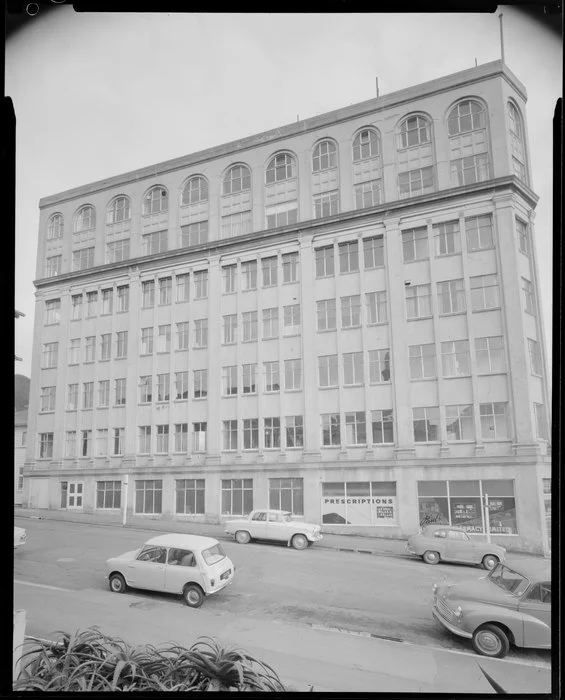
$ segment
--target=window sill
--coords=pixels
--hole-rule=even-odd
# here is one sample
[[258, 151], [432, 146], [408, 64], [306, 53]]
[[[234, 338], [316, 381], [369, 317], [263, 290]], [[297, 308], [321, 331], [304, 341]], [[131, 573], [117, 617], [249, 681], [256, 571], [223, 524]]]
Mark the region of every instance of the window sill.
[[358, 329], [361, 328], [361, 324], [357, 324], [357, 325], [347, 326], [343, 326], [342, 325], [341, 330]]
[[485, 443], [489, 444], [497, 442], [504, 443], [509, 443], [509, 444], [513, 442], [512, 439], [504, 437], [505, 438], [489, 438], [483, 437], [482, 439], [483, 443]]
[[77, 412], [78, 408], [66, 408], [65, 411], [67, 413]]
[[170, 354], [170, 350], [171, 349], [167, 350], [158, 351], [154, 354], [159, 355], [166, 355]]
[[244, 396], [255, 396], [257, 395], [257, 391], [243, 391], [242, 394]]
[[384, 443], [373, 443], [372, 442], [371, 447], [392, 447], [396, 444], [394, 442], [386, 443], [382, 442]]
[[240, 342], [243, 344], [255, 343], [259, 340], [256, 338], [252, 338], [250, 339], [244, 339]]
[[[413, 263], [428, 261], [430, 260], [430, 259], [429, 255], [428, 257], [414, 259], [412, 260], [404, 260], [403, 258], [403, 263], [406, 265]], [[406, 195], [409, 196], [414, 196], [412, 195]]]
[[300, 331], [287, 332], [283, 332], [283, 336], [281, 337], [298, 337], [301, 335], [301, 331], [299, 330]]
[[287, 393], [298, 393], [302, 392], [302, 388], [294, 388], [292, 389], [284, 389], [284, 392]]
[[441, 445], [441, 441], [418, 441], [414, 440], [414, 445]]
[[283, 281], [282, 284], [283, 286], [298, 283], [299, 281], [300, 280], [296, 279], [294, 280]]
[[259, 448], [257, 447], [255, 448], [243, 448], [242, 451], [244, 453], [255, 453], [259, 452]]
[[115, 361], [122, 360], [127, 360], [127, 356], [118, 356], [114, 358]]
[[227, 296], [231, 295], [235, 295], [238, 293], [234, 290], [232, 291], [222, 291], [222, 295]]
[[495, 250], [495, 246], [490, 246], [488, 247], [472, 249], [467, 248], [467, 253], [470, 254], [484, 251], [489, 250]]
[[377, 381], [369, 382], [369, 386], [374, 386], [391, 385], [392, 383], [391, 379], [386, 381], [379, 382]]
[[226, 395], [222, 394], [221, 398], [228, 399], [232, 399], [237, 398], [237, 392], [236, 394], [232, 394]]
[[55, 412], [54, 408], [53, 410], [41, 410], [38, 412], [40, 416], [41, 415], [45, 415], [54, 414]]
[[442, 379], [452, 379], [467, 378], [471, 378], [472, 375], [470, 374], [465, 374], [463, 375], [446, 375], [442, 376]]
[[194, 396], [193, 399], [195, 401], [203, 401], [207, 400], [207, 396], [199, 397]]
[[471, 309], [472, 313], [481, 313], [496, 310], [500, 310], [502, 306], [498, 306], [485, 308], [477, 309]]
[[388, 320], [386, 321], [379, 321], [375, 322], [367, 323], [367, 327], [372, 327], [388, 325]]
[[274, 395], [279, 394], [281, 390], [279, 389], [275, 390], [266, 390], [262, 393], [265, 395]]
[[452, 252], [448, 253], [440, 254], [435, 254], [435, 259], [440, 259], [454, 257], [462, 254], [461, 250]]
[[93, 360], [85, 360], [83, 364], [84, 365], [88, 365], [93, 364], [96, 362]]
[[257, 287], [254, 288], [242, 289], [241, 290], [242, 293], [251, 292], [255, 292], [257, 291]]
[[304, 450], [304, 446], [287, 446], [285, 449], [287, 450], [296, 451]]
[[100, 363], [109, 362], [111, 358], [101, 358], [97, 361]]
[[187, 401], [188, 401], [188, 397], [182, 398], [178, 398], [178, 397], [172, 400], [174, 401], [172, 402], [177, 403], [181, 403]]
[[191, 349], [196, 350], [207, 349], [207, 346], [193, 346], [193, 348]]
[[111, 407], [116, 408], [121, 408], [126, 406], [126, 404], [124, 403], [122, 404], [115, 404]]
[[232, 346], [237, 345], [237, 343], [236, 341], [232, 341], [230, 342], [223, 342], [221, 343], [222, 347], [228, 346]]
[[477, 376], [489, 376], [506, 375], [508, 371], [504, 370], [500, 370], [500, 371], [487, 372], [483, 372], [477, 373]]
[[103, 409], [107, 409], [110, 407], [108, 406], [97, 406], [96, 409], [98, 410]]
[[450, 317], [460, 315], [464, 315], [466, 314], [466, 310], [459, 310], [461, 311], [457, 311], [442, 313], [438, 313], [438, 317], [442, 318], [446, 317]]
[[346, 384], [344, 383], [343, 387], [346, 388], [352, 388], [365, 386], [363, 382], [357, 382], [359, 383]]
[[337, 389], [339, 388], [339, 384], [335, 384], [337, 385], [321, 386], [319, 386], [318, 389], [321, 390], [328, 390]]
[[425, 316], [409, 318], [406, 319], [407, 322], [415, 321], [420, 320], [424, 320], [433, 319], [433, 315], [427, 315]]
[[330, 328], [326, 329], [318, 329], [317, 332], [320, 333], [325, 333], [334, 332], [338, 329], [336, 328]]
[[185, 352], [189, 351], [189, 348], [187, 347], [185, 348], [177, 348], [173, 351], [176, 352]]
[[177, 299], [176, 301], [175, 299], [175, 304], [186, 303], [187, 303], [191, 300], [187, 299]]
[[122, 310], [118, 310], [117, 309], [116, 314], [121, 314], [128, 313], [129, 311], [129, 309], [126, 309]]
[[263, 341], [276, 340], [278, 340], [279, 336], [278, 335], [276, 336], [263, 337], [262, 339]]
[[58, 322], [46, 323], [45, 322], [44, 326], [55, 326], [60, 325], [60, 321], [56, 321]]
[[412, 382], [416, 382], [420, 381], [424, 382], [437, 381], [437, 376], [435, 377], [430, 377], [414, 378], [410, 378], [411, 383]]
[[473, 439], [461, 440], [451, 440], [449, 439], [446, 441], [448, 445], [467, 444], [474, 444], [477, 442]]

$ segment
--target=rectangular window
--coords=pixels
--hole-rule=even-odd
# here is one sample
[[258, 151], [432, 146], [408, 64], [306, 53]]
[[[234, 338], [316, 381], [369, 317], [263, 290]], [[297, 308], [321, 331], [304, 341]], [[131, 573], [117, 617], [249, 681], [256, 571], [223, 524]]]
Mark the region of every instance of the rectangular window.
[[526, 312], [535, 315], [535, 311], [534, 294], [533, 285], [530, 281], [525, 278], [522, 278], [522, 288], [524, 300], [524, 307]]
[[259, 433], [258, 424], [258, 419], [243, 419], [243, 450], [257, 450], [259, 445], [259, 441], [258, 437]]
[[324, 192], [313, 196], [314, 214], [314, 218], [317, 219], [328, 217], [339, 213], [339, 196], [338, 189], [330, 192]]
[[285, 416], [286, 448], [299, 447], [303, 447], [303, 416]]
[[98, 407], [103, 408], [109, 407], [110, 399], [110, 380], [100, 380], [98, 383]]
[[363, 383], [363, 352], [355, 352], [351, 353], [343, 353], [344, 371], [344, 386], [349, 386]]
[[58, 364], [58, 342], [53, 342], [43, 344], [42, 361], [42, 368], [56, 368]]
[[388, 348], [387, 349], [369, 350], [369, 379], [370, 383], [382, 383], [389, 382], [391, 378], [390, 363], [390, 352]]
[[298, 282], [299, 258], [299, 254], [296, 252], [286, 254], [282, 254], [283, 283]]
[[142, 514], [160, 514], [162, 511], [162, 480], [136, 480], [135, 505], [135, 512]]
[[278, 282], [278, 257], [270, 257], [261, 259], [262, 275], [262, 286], [267, 287], [276, 286]]
[[77, 271], [84, 270], [90, 268], [94, 266], [94, 257], [95, 247], [91, 247], [83, 249], [76, 251], [74, 251], [72, 255], [72, 265], [73, 271]]
[[153, 352], [154, 330], [152, 326], [148, 328], [141, 328], [141, 345], [140, 354], [152, 354]]
[[358, 184], [354, 186], [356, 209], [361, 209], [375, 206], [381, 203], [382, 199], [382, 190], [381, 179]]
[[171, 304], [172, 298], [172, 277], [166, 277], [158, 279], [159, 287], [159, 305], [167, 305]]
[[199, 348], [207, 348], [208, 332], [208, 319], [198, 319], [194, 321], [195, 326], [194, 339], [194, 347]]
[[264, 418], [264, 443], [265, 449], [269, 449], [280, 448], [280, 418], [276, 417]]
[[299, 334], [301, 330], [301, 321], [300, 304], [294, 304], [283, 307], [283, 326], [285, 335], [292, 335]]
[[71, 295], [71, 320], [80, 320], [82, 317], [83, 295], [80, 294], [76, 295]]
[[341, 243], [338, 245], [340, 268], [340, 273], [345, 274], [343, 273], [355, 272], [359, 270], [359, 263], [358, 240]]
[[176, 514], [187, 515], [194, 515], [198, 514], [203, 515], [205, 512], [205, 479], [184, 479], [175, 481], [176, 486], [175, 491]]
[[193, 277], [194, 281], [195, 299], [204, 299], [208, 297], [208, 270], [202, 270], [194, 273]]
[[113, 289], [103, 289], [101, 292], [101, 297], [102, 307], [101, 314], [112, 314], [113, 310]]
[[169, 373], [164, 373], [162, 374], [157, 374], [157, 402], [165, 402], [170, 400], [170, 377]]
[[94, 382], [85, 382], [83, 385], [83, 409], [93, 409]]
[[487, 309], [500, 307], [500, 294], [497, 274], [489, 274], [470, 278], [471, 296], [472, 311], [477, 311]]
[[97, 481], [96, 500], [96, 509], [115, 509], [117, 510], [121, 508], [121, 493], [122, 485], [121, 481]]
[[139, 426], [139, 454], [151, 454], [151, 426]]
[[175, 400], [184, 400], [188, 399], [188, 371], [175, 372]]
[[277, 338], [279, 334], [279, 325], [278, 308], [269, 308], [267, 309], [263, 309], [263, 339]]
[[434, 442], [440, 440], [440, 428], [439, 407], [426, 407], [422, 408], [413, 408], [413, 433], [415, 442]]
[[528, 350], [530, 359], [530, 363], [531, 373], [538, 376], [543, 376], [542, 363], [541, 350], [539, 342], [532, 339], [528, 338]]
[[130, 259], [130, 239], [124, 239], [106, 244], [106, 263], [110, 264]]
[[175, 278], [176, 282], [176, 302], [182, 302], [189, 301], [190, 276], [187, 272], [182, 274], [177, 274]]
[[237, 420], [228, 420], [222, 422], [222, 449], [228, 451], [233, 450], [237, 450]]
[[88, 363], [89, 362], [95, 362], [95, 346], [96, 336], [89, 336], [85, 338], [85, 357], [84, 362]]
[[279, 361], [273, 361], [264, 363], [265, 375], [265, 392], [276, 392], [280, 390]]
[[475, 338], [475, 350], [477, 365], [477, 373], [493, 373], [506, 371], [506, 362], [504, 348], [504, 340], [503, 336], [487, 337]]
[[438, 256], [448, 255], [461, 252], [461, 243], [459, 225], [459, 221], [453, 221], [434, 225], [433, 228], [435, 255]]
[[338, 355], [329, 355], [327, 356], [322, 356], [318, 357], [319, 386], [321, 387], [333, 387], [338, 385]]
[[108, 429], [97, 429], [96, 440], [96, 456], [100, 457], [107, 456], [108, 452]]
[[51, 256], [46, 258], [45, 269], [45, 277], [52, 277], [61, 274], [62, 268], [62, 255], [57, 255], [55, 256]]
[[223, 396], [230, 396], [237, 395], [237, 366], [235, 365], [233, 366], [227, 366], [223, 367], [222, 376]]
[[116, 333], [116, 359], [127, 358], [128, 335], [128, 331], [120, 331]]
[[369, 324], [386, 323], [388, 319], [387, 314], [387, 295], [386, 291], [382, 291], [378, 292], [371, 292], [366, 294], [367, 322]]
[[41, 391], [40, 400], [40, 411], [55, 411], [56, 387], [54, 386], [50, 386], [48, 387], [42, 387]]
[[361, 299], [360, 295], [349, 296], [341, 297], [341, 314], [342, 328], [350, 328], [359, 326], [361, 321]]
[[148, 376], [141, 376], [139, 384], [140, 390], [140, 403], [152, 403], [152, 378], [149, 374]]
[[115, 380], [115, 405], [126, 405], [126, 378], [119, 378]]
[[58, 324], [60, 321], [61, 299], [54, 299], [45, 302], [45, 324]]
[[363, 239], [364, 265], [366, 270], [384, 266], [384, 235], [378, 235]]
[[399, 187], [400, 197], [414, 196], [431, 192], [434, 190], [434, 181], [433, 166], [413, 170], [399, 174]]
[[447, 442], [462, 441], [468, 440], [472, 442], [475, 438], [474, 422], [473, 413], [473, 405], [456, 405], [454, 406], [445, 406]]
[[167, 454], [169, 451], [169, 425], [156, 425], [156, 453], [163, 454]]
[[242, 314], [243, 336], [243, 341], [246, 342], [252, 341], [256, 341], [258, 336], [258, 326], [257, 311], [252, 311], [250, 312], [245, 312]]
[[407, 320], [428, 317], [432, 315], [431, 288], [431, 284], [425, 284], [421, 285], [411, 286], [405, 288], [406, 310]]
[[73, 384], [68, 384], [67, 401], [66, 410], [78, 410], [78, 383], [71, 383]]
[[223, 294], [235, 293], [237, 288], [237, 265], [233, 264], [232, 265], [222, 266]]
[[147, 280], [142, 282], [142, 308], [148, 308], [153, 307], [155, 303], [155, 280]]
[[80, 451], [80, 457], [91, 457], [92, 435], [92, 430], [81, 430]]
[[102, 334], [100, 337], [100, 360], [102, 361], [111, 359], [111, 334], [109, 333], [107, 334]]
[[439, 315], [446, 314], [464, 312], [466, 307], [465, 300], [465, 295], [463, 279], [456, 279], [437, 283]]
[[117, 286], [116, 292], [117, 294], [117, 313], [123, 313], [129, 311], [129, 286], [127, 285]]
[[230, 315], [223, 315], [223, 344], [232, 344], [236, 343], [237, 339], [237, 314], [232, 314]]
[[176, 346], [177, 350], [189, 350], [189, 322], [182, 322], [176, 324], [177, 331], [176, 336], [177, 341]]
[[170, 352], [171, 346], [171, 325], [169, 324], [158, 326], [157, 352]]
[[489, 176], [488, 154], [484, 153], [469, 156], [451, 161], [451, 178], [453, 186], [463, 186], [487, 180]]
[[336, 329], [336, 299], [328, 299], [326, 300], [317, 301], [317, 331], [332, 330]]
[[76, 431], [65, 431], [65, 458], [69, 459], [73, 459], [77, 457], [76, 450], [76, 446], [77, 442]]
[[39, 458], [45, 459], [47, 458], [51, 459], [53, 456], [53, 438], [54, 434], [51, 432], [46, 433], [39, 433]]
[[524, 222], [517, 218], [516, 219], [516, 226], [518, 238], [518, 245], [520, 252], [529, 257], [530, 247], [529, 242], [528, 225]]
[[252, 232], [252, 213], [248, 210], [229, 215], [222, 216], [221, 221], [221, 238], [229, 238], [248, 234]]
[[181, 247], [190, 247], [205, 243], [208, 241], [208, 221], [201, 221], [181, 226]]
[[394, 443], [393, 413], [391, 409], [385, 410], [375, 410], [371, 411], [372, 437], [372, 444], [390, 444]]
[[193, 428], [193, 439], [192, 450], [195, 452], [205, 452], [207, 448], [207, 422], [197, 422], [192, 424]]
[[248, 515], [253, 509], [253, 479], [230, 479], [221, 481], [222, 515]]
[[293, 201], [289, 201], [267, 206], [265, 211], [266, 215], [267, 228], [273, 228], [291, 225], [297, 223], [298, 217], [297, 203], [294, 199]]
[[301, 359], [284, 360], [285, 384], [285, 390], [297, 390], [301, 389], [302, 371]]
[[206, 368], [201, 370], [194, 370], [194, 398], [198, 399], [207, 398], [207, 378], [208, 374]]
[[547, 440], [548, 438], [547, 422], [545, 410], [545, 405], [538, 403], [534, 403], [534, 411], [536, 430], [536, 438], [538, 439]]
[[142, 250], [141, 254], [145, 256], [157, 254], [162, 252], [166, 252], [168, 248], [167, 231], [165, 230], [142, 235]]
[[365, 445], [367, 441], [366, 434], [366, 419], [365, 412], [347, 412], [345, 415], [346, 443], [348, 445]]
[[483, 439], [507, 439], [509, 436], [508, 431], [507, 408], [507, 404], [499, 402], [488, 403], [480, 404], [480, 415], [481, 433]]
[[271, 478], [269, 481], [269, 508], [277, 510], [282, 510], [290, 512], [294, 515], [304, 515], [304, 509], [303, 478]]
[[340, 416], [338, 412], [334, 414], [322, 414], [321, 417], [322, 441], [322, 446], [330, 447], [335, 446], [340, 446], [341, 442], [340, 427]]
[[428, 246], [428, 235], [426, 226], [402, 231], [402, 237], [403, 259], [404, 263], [427, 259], [429, 257]]
[[472, 252], [480, 250], [489, 249], [494, 246], [494, 242], [492, 216], [489, 214], [466, 219], [465, 224], [467, 247], [468, 252]]
[[242, 262], [241, 264], [242, 286], [242, 291], [257, 290], [257, 261], [253, 260], [254, 261]]
[[69, 358], [68, 365], [77, 364], [80, 362], [80, 352], [81, 338], [71, 338], [69, 346]]
[[86, 292], [86, 316], [87, 318], [95, 316], [97, 312], [98, 298], [98, 291]]
[[335, 272], [334, 259], [334, 245], [324, 247], [315, 249], [315, 254], [316, 276], [318, 278], [333, 276]]
[[243, 394], [255, 394], [257, 390], [256, 383], [257, 368], [257, 364], [243, 364]]
[[469, 344], [468, 340], [459, 340], [457, 341], [446, 341], [441, 343], [442, 373], [444, 377], [449, 377], [466, 376], [470, 375], [470, 363]]

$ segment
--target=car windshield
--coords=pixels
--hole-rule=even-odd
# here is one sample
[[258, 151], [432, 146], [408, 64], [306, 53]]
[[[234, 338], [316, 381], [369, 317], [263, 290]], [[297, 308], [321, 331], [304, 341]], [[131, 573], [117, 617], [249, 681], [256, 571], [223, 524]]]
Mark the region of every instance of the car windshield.
[[489, 575], [490, 580], [496, 585], [514, 595], [519, 596], [526, 590], [529, 584], [529, 580], [523, 576], [504, 565], [499, 563], [491, 572]]
[[207, 549], [202, 551], [202, 555], [206, 564], [210, 566], [222, 560], [226, 556], [220, 544], [217, 544]]

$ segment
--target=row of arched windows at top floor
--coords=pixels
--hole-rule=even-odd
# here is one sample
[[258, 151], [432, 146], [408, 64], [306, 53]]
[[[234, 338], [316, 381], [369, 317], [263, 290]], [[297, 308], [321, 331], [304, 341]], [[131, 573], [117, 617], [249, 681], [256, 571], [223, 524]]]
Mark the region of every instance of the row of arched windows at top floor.
[[[447, 127], [449, 138], [487, 128], [487, 112], [484, 104], [474, 99], [465, 99], [453, 106], [447, 117]], [[397, 149], [401, 150], [425, 145], [432, 142], [432, 123], [430, 118], [423, 114], [416, 114], [404, 118], [398, 125], [397, 136]], [[524, 135], [521, 115], [513, 102], [508, 101], [509, 132], [511, 137], [515, 173], [525, 181]], [[381, 139], [379, 130], [374, 127], [366, 127], [358, 131], [353, 139], [352, 158], [354, 163], [379, 157], [381, 152]], [[280, 152], [270, 158], [265, 171], [265, 181], [266, 185], [293, 179], [297, 173], [296, 157], [291, 152]], [[222, 178], [222, 194], [226, 196], [251, 190], [251, 170], [246, 164], [234, 164], [227, 169]], [[316, 142], [312, 154], [312, 174], [337, 168], [338, 149], [336, 142], [328, 137]], [[208, 181], [203, 175], [193, 175], [185, 182], [181, 192], [180, 203], [185, 206], [208, 201]], [[168, 211], [169, 195], [165, 187], [157, 185], [149, 189], [143, 197], [143, 214], [148, 215]], [[112, 224], [128, 221], [131, 217], [131, 203], [129, 197], [121, 195], [114, 198], [107, 207], [106, 224]], [[88, 204], [78, 208], [73, 217], [73, 232], [79, 232], [94, 229], [96, 224], [96, 213], [93, 206]], [[48, 223], [47, 239], [60, 238], [63, 234], [63, 216], [59, 212], [51, 216]]]

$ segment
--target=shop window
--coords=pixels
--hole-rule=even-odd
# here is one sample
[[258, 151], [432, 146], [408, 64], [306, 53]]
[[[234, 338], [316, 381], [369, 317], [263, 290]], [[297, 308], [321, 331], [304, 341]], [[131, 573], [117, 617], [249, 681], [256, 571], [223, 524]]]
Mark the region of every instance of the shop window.
[[330, 482], [322, 484], [322, 522], [326, 524], [365, 525], [387, 525], [396, 524], [397, 516], [396, 482]]

